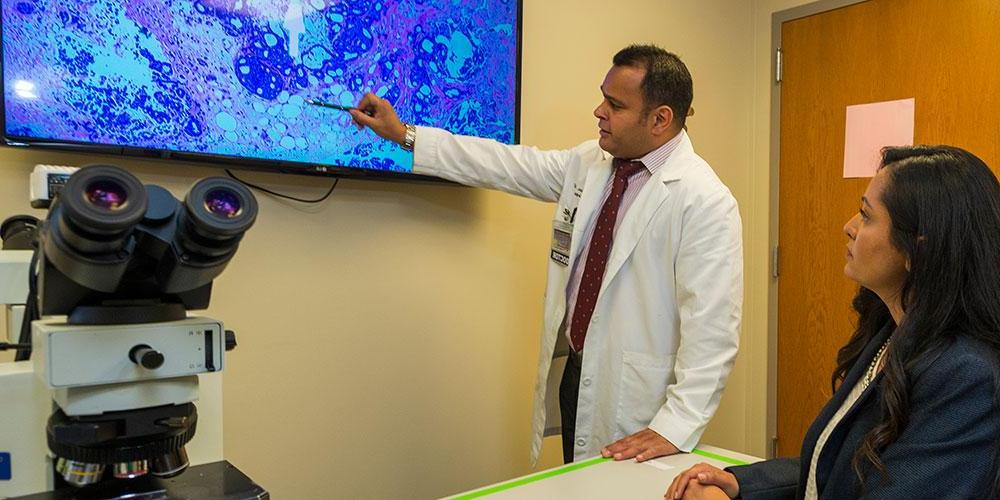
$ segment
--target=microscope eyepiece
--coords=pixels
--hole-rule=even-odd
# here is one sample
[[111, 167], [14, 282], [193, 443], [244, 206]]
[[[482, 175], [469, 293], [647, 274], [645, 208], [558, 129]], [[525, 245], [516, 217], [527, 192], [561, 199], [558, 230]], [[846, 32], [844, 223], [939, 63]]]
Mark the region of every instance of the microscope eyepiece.
[[148, 201], [144, 187], [138, 179], [127, 171], [109, 165], [92, 165], [82, 168], [71, 176], [59, 195], [59, 200], [65, 211], [66, 216], [80, 232], [107, 236], [116, 235], [131, 228], [140, 222], [147, 209]]
[[[176, 240], [179, 251], [187, 257], [186, 266], [193, 265], [199, 267], [199, 274], [206, 276], [202, 271], [221, 272], [222, 268], [217, 265], [223, 264], [236, 249], [244, 234], [255, 222], [258, 209], [256, 200], [248, 188], [233, 180], [222, 177], [214, 177], [201, 180], [195, 183], [184, 198], [184, 207], [180, 215]], [[191, 269], [181, 273], [194, 277]]]
[[[75, 285], [105, 293], [113, 292], [117, 287], [129, 264], [129, 240], [147, 212], [148, 198], [145, 188], [135, 176], [119, 168], [107, 165], [91, 165], [80, 169], [69, 178], [54, 202], [39, 237], [40, 244], [47, 259], [74, 284], [62, 283], [54, 287], [63, 290], [74, 289]], [[43, 308], [43, 314], [54, 314], [51, 300], [48, 308]]]
[[185, 198], [186, 219], [190, 224], [190, 228], [200, 237], [219, 242], [228, 241], [241, 236], [255, 221], [257, 214], [257, 205], [256, 200], [247, 188], [234, 180], [222, 177], [213, 177], [200, 180], [189, 190]]
[[38, 218], [30, 215], [18, 215], [6, 218], [0, 225], [0, 238], [3, 242], [2, 247], [3, 250], [32, 250], [40, 222]]

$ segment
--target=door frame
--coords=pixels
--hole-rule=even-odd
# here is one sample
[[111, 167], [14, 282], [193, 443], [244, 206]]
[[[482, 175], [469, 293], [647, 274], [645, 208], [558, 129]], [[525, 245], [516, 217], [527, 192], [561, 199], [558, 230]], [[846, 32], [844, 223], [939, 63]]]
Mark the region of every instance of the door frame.
[[769, 268], [767, 332], [767, 434], [769, 438], [767, 449], [767, 458], [774, 458], [776, 454], [777, 432], [777, 364], [778, 342], [778, 282], [776, 274], [780, 257], [775, 255], [775, 249], [779, 247], [779, 215], [780, 115], [781, 86], [777, 79], [778, 66], [776, 53], [781, 46], [781, 27], [783, 23], [864, 2], [869, 0], [818, 0], [813, 2], [773, 13], [771, 17], [771, 70], [768, 76], [771, 90], [769, 155], [770, 159], [769, 178], [768, 240]]

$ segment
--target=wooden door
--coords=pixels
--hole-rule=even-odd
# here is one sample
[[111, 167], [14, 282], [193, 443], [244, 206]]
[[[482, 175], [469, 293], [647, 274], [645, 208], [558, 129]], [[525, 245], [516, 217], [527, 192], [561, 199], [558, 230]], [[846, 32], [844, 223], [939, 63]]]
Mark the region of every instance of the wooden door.
[[779, 225], [780, 271], [778, 290], [778, 371], [777, 404], [778, 456], [798, 456], [805, 431], [831, 395], [830, 379], [837, 351], [851, 335], [855, 318], [849, 305], [858, 287], [843, 275], [847, 239], [841, 227], [857, 210], [868, 179], [843, 179], [843, 168], [846, 106], [915, 97], [915, 144], [951, 144], [971, 151], [997, 171], [1000, 154], [1000, 0], [871, 0], [858, 4], [783, 23], [780, 30], [783, 61], [780, 108]]

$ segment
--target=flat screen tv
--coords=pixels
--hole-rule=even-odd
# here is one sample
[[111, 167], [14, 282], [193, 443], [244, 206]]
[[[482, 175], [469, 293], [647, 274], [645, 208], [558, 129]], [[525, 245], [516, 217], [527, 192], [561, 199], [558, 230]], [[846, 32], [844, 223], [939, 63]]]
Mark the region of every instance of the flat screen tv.
[[369, 90], [395, 104], [402, 120], [515, 144], [518, 140], [521, 0], [0, 0], [2, 23], [3, 134], [6, 145], [55, 148], [184, 160], [207, 160], [225, 166], [324, 175], [414, 179], [411, 154], [367, 130], [357, 131], [346, 112], [306, 104], [311, 99], [352, 106]]

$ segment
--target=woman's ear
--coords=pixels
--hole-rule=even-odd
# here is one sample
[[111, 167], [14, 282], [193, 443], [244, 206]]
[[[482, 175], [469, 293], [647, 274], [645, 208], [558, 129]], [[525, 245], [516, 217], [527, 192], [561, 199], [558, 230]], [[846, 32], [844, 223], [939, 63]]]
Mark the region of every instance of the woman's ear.
[[[917, 249], [927, 240], [926, 236], [918, 235], [916, 239]], [[909, 272], [911, 271], [911, 261], [909, 257], [906, 258], [905, 267], [906, 271]]]

